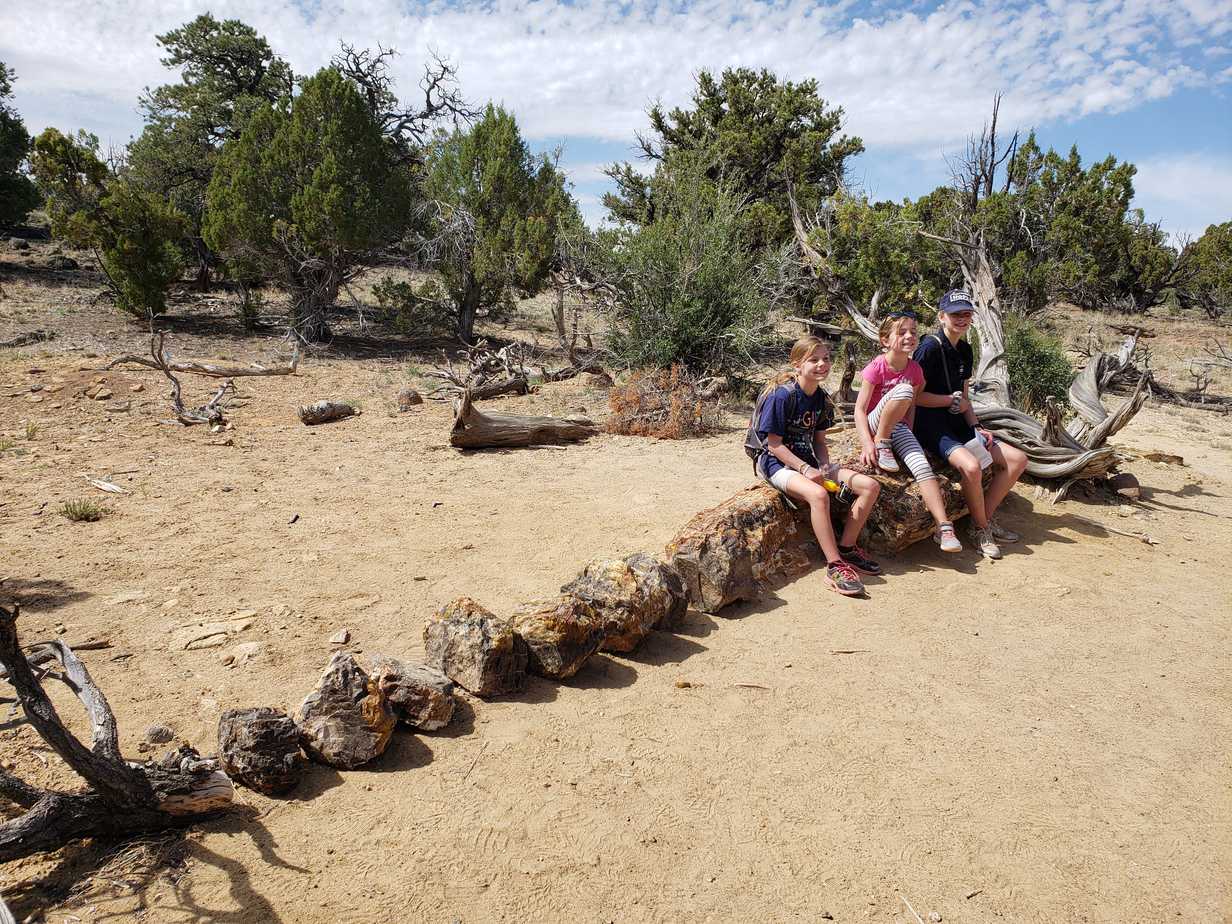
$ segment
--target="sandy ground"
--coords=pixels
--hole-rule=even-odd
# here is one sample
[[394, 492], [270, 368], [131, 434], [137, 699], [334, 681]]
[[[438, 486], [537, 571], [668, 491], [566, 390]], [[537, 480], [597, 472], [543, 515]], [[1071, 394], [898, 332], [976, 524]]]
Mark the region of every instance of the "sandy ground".
[[[1005, 519], [1026, 535], [999, 563], [919, 546], [891, 560], [864, 600], [840, 599], [813, 573], [716, 618], [693, 612], [679, 635], [656, 633], [631, 657], [598, 656], [567, 684], [532, 680], [522, 695], [489, 702], [467, 698], [457, 723], [438, 735], [398, 734], [388, 753], [368, 768], [344, 773], [316, 766], [291, 799], [273, 800], [239, 789], [240, 811], [135, 850], [76, 845], [52, 857], [0, 865], [0, 890], [19, 915], [55, 921], [820, 921], [912, 922], [935, 911], [946, 921], [1232, 921], [1232, 696], [1228, 653], [1232, 646], [1232, 418], [1151, 404], [1118, 440], [1128, 447], [1180, 454], [1184, 465], [1132, 461], [1144, 499], [1125, 508], [1081, 495], [1053, 507], [1025, 486], [1010, 499]], [[243, 379], [229, 434], [166, 425], [165, 384], [149, 369], [105, 374], [125, 413], [79, 395], [105, 357], [142, 344], [139, 332], [82, 303], [72, 317], [98, 318], [48, 347], [0, 354], [0, 507], [0, 595], [22, 601], [22, 638], [110, 639], [112, 648], [82, 654], [114, 706], [129, 755], [154, 721], [208, 752], [223, 709], [262, 704], [295, 707], [330, 657], [329, 635], [346, 626], [363, 655], [421, 653], [424, 616], [457, 595], [470, 595], [498, 613], [554, 591], [592, 557], [660, 549], [691, 515], [750, 482], [738, 428], [703, 440], [668, 442], [604, 435], [576, 447], [461, 454], [444, 447], [450, 411], [436, 402], [402, 415], [388, 408], [408, 372], [402, 357], [311, 360], [296, 378]], [[223, 666], [220, 650], [171, 650], [174, 629], [247, 610], [256, 617], [232, 642], [260, 641], [261, 655], [240, 667]], [[24, 724], [0, 722], [0, 760], [33, 783], [67, 785], [67, 770]], [[570, 381], [502, 408], [601, 414], [605, 395]], [[316, 429], [300, 425], [294, 405], [323, 397], [359, 399], [362, 416]], [[56, 511], [66, 499], [94, 496], [112, 509], [99, 523], [70, 523]], [[268, 357], [267, 342], [191, 341], [240, 358]], [[9, 329], [36, 327], [24, 282], [8, 312]], [[1153, 547], [1077, 521], [1074, 513], [1159, 539]], [[112, 498], [92, 489], [82, 476], [111, 478], [131, 493]], [[52, 692], [80, 732], [84, 721], [64, 691]]]

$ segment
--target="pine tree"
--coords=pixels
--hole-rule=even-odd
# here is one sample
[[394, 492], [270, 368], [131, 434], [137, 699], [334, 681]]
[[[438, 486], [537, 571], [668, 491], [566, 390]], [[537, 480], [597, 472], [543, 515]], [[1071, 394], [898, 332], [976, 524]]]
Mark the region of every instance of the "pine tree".
[[8, 101], [12, 96], [12, 82], [16, 75], [0, 61], [0, 228], [19, 223], [38, 203], [38, 191], [28, 177], [21, 173], [20, 169], [30, 149], [31, 140], [22, 121]]

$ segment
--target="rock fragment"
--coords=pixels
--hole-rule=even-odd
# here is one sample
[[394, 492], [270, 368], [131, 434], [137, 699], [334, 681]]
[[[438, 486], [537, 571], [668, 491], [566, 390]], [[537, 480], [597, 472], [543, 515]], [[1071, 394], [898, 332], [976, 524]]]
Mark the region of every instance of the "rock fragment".
[[257, 707], [248, 709], [229, 710], [220, 717], [218, 732], [218, 754], [223, 771], [232, 779], [250, 788], [268, 795], [279, 795], [292, 789], [299, 782], [305, 767], [299, 744], [299, 729], [284, 711], [271, 707]]
[[672, 566], [648, 554], [638, 553], [624, 559], [598, 560], [590, 562], [576, 580], [561, 587], [562, 593], [582, 600], [605, 625], [604, 651], [631, 652], [653, 628], [678, 628], [687, 610], [688, 601], [680, 573]]
[[372, 667], [372, 673], [398, 719], [421, 731], [434, 731], [446, 727], [452, 718], [455, 706], [454, 685], [443, 673], [426, 665], [384, 657], [376, 657]]
[[332, 657], [315, 688], [303, 701], [297, 716], [302, 746], [311, 758], [327, 765], [347, 769], [358, 767], [378, 757], [387, 747], [396, 723], [396, 719], [384, 694], [349, 652], [337, 652]]
[[606, 636], [605, 622], [587, 603], [575, 597], [566, 595], [557, 600], [536, 605], [532, 604], [517, 611], [512, 618], [514, 629], [528, 648], [528, 670], [537, 675], [552, 679], [565, 679], [575, 674], [603, 643]]
[[424, 630], [424, 639], [429, 665], [436, 668], [465, 689], [479, 696], [488, 697], [516, 691], [525, 681], [528, 658], [526, 643], [516, 634], [510, 621], [496, 616], [469, 597], [461, 597], [444, 606], [432, 616]]

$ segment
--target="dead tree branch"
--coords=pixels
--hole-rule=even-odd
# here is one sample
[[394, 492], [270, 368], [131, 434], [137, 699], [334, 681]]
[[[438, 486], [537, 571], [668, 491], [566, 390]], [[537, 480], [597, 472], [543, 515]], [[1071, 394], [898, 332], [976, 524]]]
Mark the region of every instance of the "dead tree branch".
[[86, 710], [92, 724], [92, 745], [88, 749], [66, 728], [19, 645], [16, 626], [20, 608], [15, 604], [11, 610], [0, 606], [0, 660], [29, 723], [64, 762], [89, 785], [87, 792], [73, 793], [37, 789], [9, 773], [0, 773], [0, 796], [26, 809], [25, 813], [0, 825], [0, 863], [17, 859], [86, 837], [117, 836], [162, 829], [182, 823], [184, 818], [211, 813], [230, 804], [233, 794], [231, 784], [213, 761], [203, 760], [191, 748], [182, 748], [157, 763], [133, 764], [124, 760], [119, 749], [117, 724], [108, 702], [85, 667], [68, 646], [58, 642], [49, 643], [66, 681]]

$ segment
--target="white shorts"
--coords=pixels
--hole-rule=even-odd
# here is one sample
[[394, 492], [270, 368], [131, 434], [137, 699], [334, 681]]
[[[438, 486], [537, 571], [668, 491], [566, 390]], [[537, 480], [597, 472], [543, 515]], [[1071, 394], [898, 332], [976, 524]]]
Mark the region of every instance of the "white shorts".
[[[784, 466], [780, 468], [768, 479], [770, 484], [780, 491], [786, 493], [786, 487], [791, 478], [799, 473]], [[824, 476], [835, 481], [839, 481], [838, 474], [839, 466], [833, 462], [820, 468]]]

